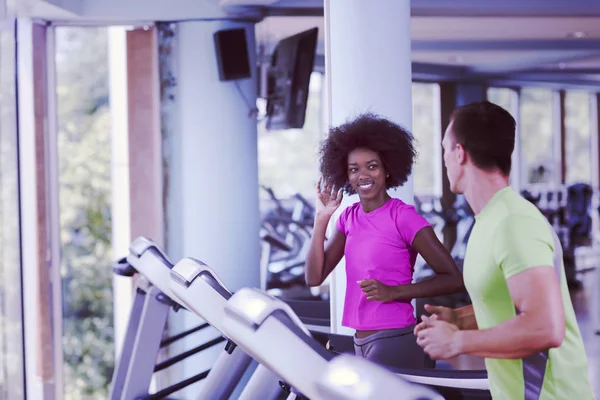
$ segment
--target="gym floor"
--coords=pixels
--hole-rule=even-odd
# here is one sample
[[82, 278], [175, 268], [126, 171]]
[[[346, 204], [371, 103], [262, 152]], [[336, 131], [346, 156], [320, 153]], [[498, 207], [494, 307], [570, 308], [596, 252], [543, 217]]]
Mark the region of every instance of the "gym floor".
[[[600, 298], [597, 292], [600, 288], [597, 283], [600, 279], [596, 279], [593, 272], [585, 275], [581, 278], [583, 285], [582, 289], [571, 293], [574, 306], [588, 359], [588, 364], [591, 384], [596, 398], [600, 399], [600, 335], [595, 335], [595, 328], [600, 328], [593, 326], [592, 312], [600, 314]], [[460, 356], [449, 361], [456, 369], [485, 369], [483, 359], [477, 357], [467, 356]], [[595, 309], [592, 304], [596, 304]], [[596, 316], [600, 320], [600, 315]]]

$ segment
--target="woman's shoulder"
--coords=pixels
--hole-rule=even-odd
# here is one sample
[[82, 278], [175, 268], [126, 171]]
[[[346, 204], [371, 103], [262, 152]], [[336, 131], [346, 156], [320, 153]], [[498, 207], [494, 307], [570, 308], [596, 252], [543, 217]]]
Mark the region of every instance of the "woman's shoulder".
[[403, 211], [416, 211], [415, 207], [412, 204], [404, 202], [402, 199], [398, 198], [391, 198], [390, 201], [390, 208], [394, 209], [394, 210], [402, 212]]
[[349, 205], [341, 211], [339, 218], [346, 220], [347, 219], [352, 215], [356, 216], [358, 213], [360, 205], [360, 202], [356, 202]]
[[394, 202], [391, 205], [392, 215], [397, 221], [401, 221], [403, 222], [417, 220], [421, 221], [423, 218], [419, 213], [414, 205], [407, 203], [402, 200], [397, 198], [394, 198], [390, 201]]
[[347, 206], [342, 212], [351, 213], [358, 211], [361, 205], [360, 201], [357, 201]]

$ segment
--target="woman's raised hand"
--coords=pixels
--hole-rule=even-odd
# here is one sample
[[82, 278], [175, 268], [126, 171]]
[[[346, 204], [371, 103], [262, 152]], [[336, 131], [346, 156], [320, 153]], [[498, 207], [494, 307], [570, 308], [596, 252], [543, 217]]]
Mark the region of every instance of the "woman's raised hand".
[[316, 188], [316, 214], [322, 214], [331, 216], [337, 209], [340, 205], [343, 197], [343, 191], [340, 189], [332, 187], [328, 182], [322, 185], [323, 181], [322, 177], [320, 177], [317, 183]]

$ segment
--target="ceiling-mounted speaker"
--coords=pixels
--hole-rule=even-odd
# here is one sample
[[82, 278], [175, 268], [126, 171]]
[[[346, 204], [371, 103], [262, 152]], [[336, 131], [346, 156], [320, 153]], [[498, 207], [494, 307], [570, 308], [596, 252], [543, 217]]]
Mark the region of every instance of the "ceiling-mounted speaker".
[[222, 81], [227, 81], [239, 79], [245, 79], [251, 77], [251, 72], [246, 32], [244, 28], [231, 29], [221, 30], [214, 33], [215, 47], [219, 73], [219, 79]]

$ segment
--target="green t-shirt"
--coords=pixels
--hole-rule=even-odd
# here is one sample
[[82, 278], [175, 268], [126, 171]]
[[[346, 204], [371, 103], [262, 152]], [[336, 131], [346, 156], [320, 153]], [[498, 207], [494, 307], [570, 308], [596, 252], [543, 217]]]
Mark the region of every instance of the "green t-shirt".
[[566, 281], [560, 243], [546, 219], [535, 206], [523, 198], [511, 188], [507, 187], [497, 192], [487, 205], [478, 215], [468, 243], [464, 264], [464, 275], [465, 285], [472, 300], [475, 315], [479, 329], [492, 328], [515, 316], [517, 312], [508, 290], [507, 279], [529, 268], [540, 266], [554, 266], [560, 278], [566, 325], [566, 332], [561, 346], [521, 359], [499, 359], [489, 358], [485, 360], [493, 399], [594, 399], [589, 382], [587, 359]]

